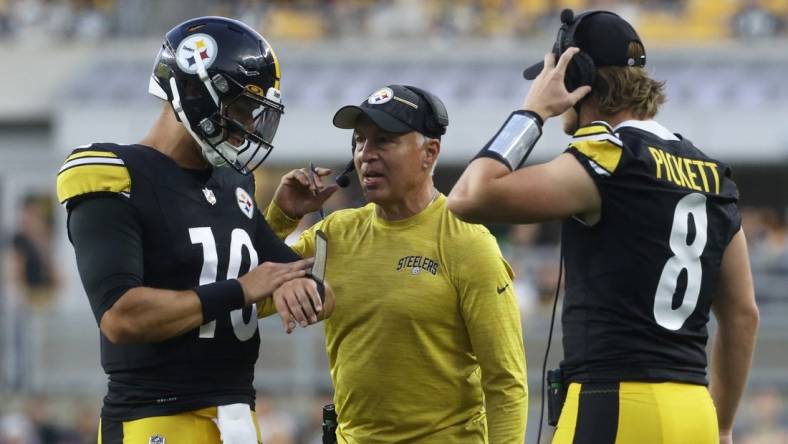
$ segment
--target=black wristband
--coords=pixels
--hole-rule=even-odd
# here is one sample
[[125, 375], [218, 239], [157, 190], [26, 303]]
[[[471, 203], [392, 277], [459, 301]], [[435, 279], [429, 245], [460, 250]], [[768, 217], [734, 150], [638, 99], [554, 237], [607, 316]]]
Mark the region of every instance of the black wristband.
[[230, 279], [200, 286], [194, 289], [202, 304], [203, 323], [209, 322], [231, 311], [244, 307], [245, 303], [245, 298], [242, 286], [238, 280], [234, 279]]

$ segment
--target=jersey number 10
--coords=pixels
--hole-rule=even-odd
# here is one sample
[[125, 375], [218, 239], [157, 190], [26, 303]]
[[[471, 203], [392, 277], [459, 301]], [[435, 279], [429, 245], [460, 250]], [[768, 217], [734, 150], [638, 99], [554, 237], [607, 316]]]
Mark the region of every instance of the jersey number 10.
[[[192, 244], [201, 244], [203, 251], [203, 264], [199, 280], [199, 286], [215, 282], [217, 277], [218, 257], [215, 239], [211, 227], [188, 228]], [[230, 254], [226, 279], [236, 279], [239, 275], [243, 249], [248, 251], [250, 262], [250, 269], [258, 265], [258, 255], [248, 234], [245, 230], [237, 228], [231, 232]], [[230, 312], [230, 318], [234, 333], [239, 341], [246, 341], [253, 336], [257, 328], [257, 312], [256, 305], [252, 304], [252, 315], [247, 323], [243, 318], [243, 309], [237, 309]], [[216, 319], [200, 326], [199, 333], [199, 338], [214, 338], [216, 326]]]
[[[678, 203], [675, 210], [670, 238], [670, 247], [674, 255], [666, 263], [662, 271], [656, 292], [654, 306], [654, 316], [657, 323], [664, 328], [674, 331], [679, 330], [695, 309], [700, 294], [702, 275], [702, 267], [700, 259], [707, 242], [707, 226], [706, 197], [698, 193], [693, 193], [685, 196]], [[687, 276], [687, 285], [681, 305], [673, 309], [673, 300], [678, 284], [678, 280], [682, 270], [686, 270]], [[695, 236], [691, 243], [688, 243], [689, 223], [690, 214], [693, 218], [695, 229]]]

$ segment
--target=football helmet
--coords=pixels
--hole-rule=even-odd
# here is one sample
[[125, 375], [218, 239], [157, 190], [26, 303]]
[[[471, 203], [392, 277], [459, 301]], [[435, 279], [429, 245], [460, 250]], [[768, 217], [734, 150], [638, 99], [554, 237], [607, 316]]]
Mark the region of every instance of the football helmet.
[[149, 93], [170, 103], [178, 119], [199, 145], [206, 160], [214, 166], [228, 165], [245, 174], [253, 170], [265, 160], [273, 148], [272, 142], [284, 110], [279, 89], [280, 79], [280, 65], [272, 47], [260, 34], [241, 22], [223, 17], [198, 17], [180, 24], [167, 32], [161, 49], [154, 64], [149, 86]]

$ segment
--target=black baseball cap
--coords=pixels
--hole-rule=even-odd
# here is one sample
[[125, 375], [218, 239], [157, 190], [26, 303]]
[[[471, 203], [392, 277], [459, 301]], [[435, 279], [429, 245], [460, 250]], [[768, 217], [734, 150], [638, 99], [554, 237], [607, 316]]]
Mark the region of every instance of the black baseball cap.
[[429, 104], [422, 95], [403, 85], [389, 85], [375, 91], [363, 102], [359, 105], [348, 105], [341, 108], [336, 112], [333, 118], [333, 123], [335, 127], [343, 129], [354, 129], [358, 118], [363, 114], [370, 118], [376, 125], [386, 131], [394, 133], [404, 133], [412, 131], [416, 131], [429, 137], [440, 138], [442, 133], [435, 133], [440, 129], [428, 124], [428, 119], [432, 118], [434, 112]]
[[[561, 14], [561, 22], [567, 25], [570, 33], [574, 26], [573, 34], [564, 39], [572, 45], [576, 46], [593, 60], [596, 67], [615, 66], [645, 66], [646, 60], [643, 44], [635, 30], [628, 22], [613, 12], [600, 10], [586, 12], [575, 17], [570, 9], [566, 9]], [[542, 70], [545, 62], [541, 61], [525, 69], [523, 74], [526, 79], [533, 80]], [[629, 52], [630, 44], [634, 42], [639, 44], [642, 49], [642, 57], [632, 58]]]

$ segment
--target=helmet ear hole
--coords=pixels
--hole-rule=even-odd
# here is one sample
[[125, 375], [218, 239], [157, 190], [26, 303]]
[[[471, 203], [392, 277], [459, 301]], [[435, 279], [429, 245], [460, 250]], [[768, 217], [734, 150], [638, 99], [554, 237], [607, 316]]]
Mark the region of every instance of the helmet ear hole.
[[206, 118], [199, 123], [199, 126], [203, 133], [209, 138], [215, 137], [218, 132], [218, 128], [210, 119]]

